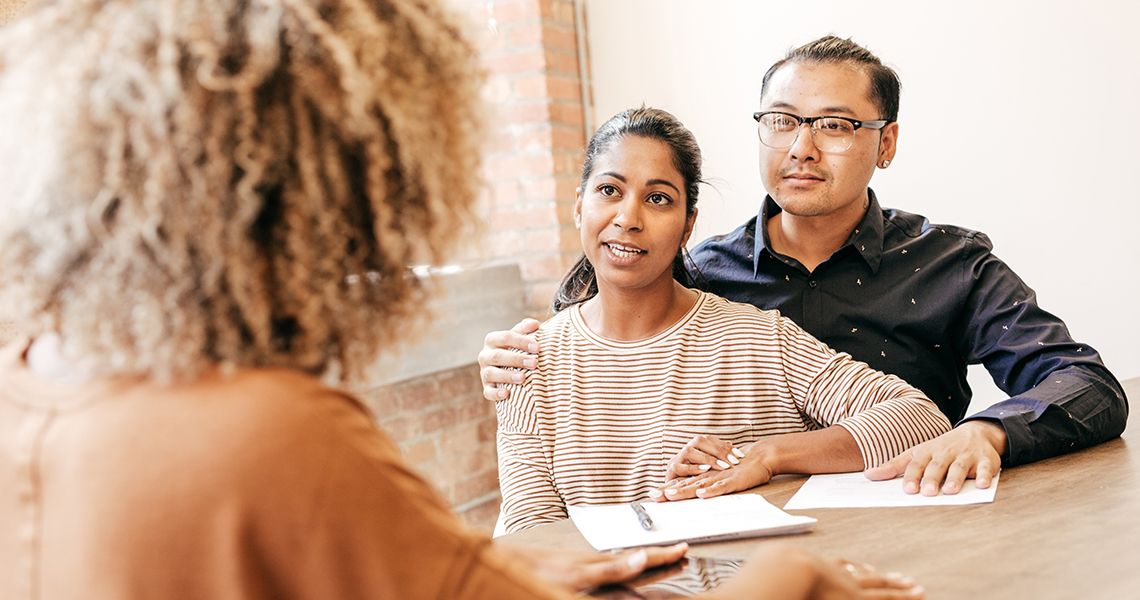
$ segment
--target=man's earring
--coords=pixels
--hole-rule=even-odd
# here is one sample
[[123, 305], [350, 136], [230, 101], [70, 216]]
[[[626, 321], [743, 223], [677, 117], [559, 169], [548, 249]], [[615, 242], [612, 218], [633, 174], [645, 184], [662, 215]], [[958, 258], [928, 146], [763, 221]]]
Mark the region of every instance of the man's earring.
[[881, 164], [880, 167], [885, 169], [889, 166], [891, 161], [888, 159], [884, 159]]

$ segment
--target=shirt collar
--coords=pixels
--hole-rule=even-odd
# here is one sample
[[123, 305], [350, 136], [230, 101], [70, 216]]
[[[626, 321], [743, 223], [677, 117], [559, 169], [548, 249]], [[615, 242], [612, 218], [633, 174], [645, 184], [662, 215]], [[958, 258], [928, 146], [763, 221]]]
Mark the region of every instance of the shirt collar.
[[[868, 189], [868, 207], [863, 217], [851, 233], [848, 239], [840, 248], [837, 253], [850, 245], [861, 256], [873, 272], [877, 273], [881, 261], [884, 239], [884, 219], [882, 210], [873, 191]], [[756, 224], [754, 239], [753, 266], [754, 274], [758, 273], [761, 255], [766, 252], [781, 260], [785, 258], [772, 250], [767, 225], [768, 219], [782, 210], [769, 195], [765, 197]]]

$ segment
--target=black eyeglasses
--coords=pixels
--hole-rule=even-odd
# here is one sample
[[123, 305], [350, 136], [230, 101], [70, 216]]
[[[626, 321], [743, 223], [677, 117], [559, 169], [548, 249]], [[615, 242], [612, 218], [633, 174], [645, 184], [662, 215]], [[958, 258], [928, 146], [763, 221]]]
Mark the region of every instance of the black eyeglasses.
[[803, 125], [808, 124], [811, 129], [813, 143], [822, 151], [836, 153], [845, 151], [852, 146], [856, 130], [861, 128], [880, 130], [891, 122], [890, 120], [870, 120], [864, 121], [838, 116], [826, 116], [804, 117], [794, 114], [776, 111], [754, 112], [753, 117], [758, 123], [758, 132], [760, 140], [764, 145], [774, 149], [783, 149], [791, 147], [796, 141]]

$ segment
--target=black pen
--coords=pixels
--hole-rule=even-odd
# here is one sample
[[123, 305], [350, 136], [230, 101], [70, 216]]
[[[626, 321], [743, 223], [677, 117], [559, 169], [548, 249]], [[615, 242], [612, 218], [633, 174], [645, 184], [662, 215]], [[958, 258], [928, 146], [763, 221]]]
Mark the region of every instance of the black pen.
[[654, 528], [654, 524], [648, 513], [640, 502], [635, 501], [630, 503], [630, 506], [637, 515], [642, 528], [648, 531], [652, 531]]

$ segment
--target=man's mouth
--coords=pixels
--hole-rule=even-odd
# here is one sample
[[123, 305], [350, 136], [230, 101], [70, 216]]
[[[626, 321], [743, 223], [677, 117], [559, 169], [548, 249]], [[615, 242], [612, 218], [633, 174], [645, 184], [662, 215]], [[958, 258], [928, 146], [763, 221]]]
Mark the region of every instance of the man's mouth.
[[782, 176], [786, 179], [789, 179], [811, 181], [822, 181], [823, 177], [810, 173], [795, 172], [793, 173], [789, 173]]

